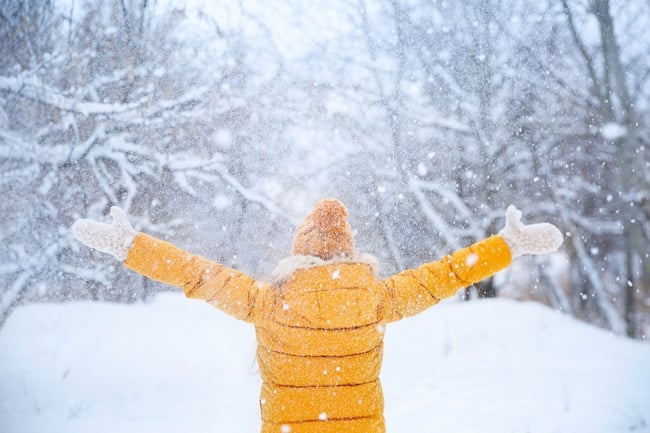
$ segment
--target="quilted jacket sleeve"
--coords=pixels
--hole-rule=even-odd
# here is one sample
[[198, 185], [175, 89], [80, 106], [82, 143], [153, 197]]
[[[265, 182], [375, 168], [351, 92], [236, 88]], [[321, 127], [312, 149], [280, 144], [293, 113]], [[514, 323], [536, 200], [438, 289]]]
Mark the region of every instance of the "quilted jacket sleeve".
[[460, 250], [449, 256], [445, 256], [441, 260], [423, 265], [417, 269], [410, 269], [397, 274], [380, 282], [387, 304], [383, 310], [387, 316], [383, 320], [390, 321], [395, 321], [405, 317], [414, 315], [437, 303], [442, 299], [452, 296], [460, 289], [482, 280], [505, 268], [510, 264], [512, 259], [508, 246], [501, 236], [492, 236], [482, 241]]
[[255, 304], [259, 294], [267, 289], [266, 284], [257, 282], [252, 278], [241, 272], [224, 266], [220, 264], [189, 253], [169, 243], [139, 232], [135, 238], [124, 264], [129, 268], [150, 278], [164, 283], [183, 288], [187, 297], [204, 300], [235, 318], [247, 321], [254, 321]]

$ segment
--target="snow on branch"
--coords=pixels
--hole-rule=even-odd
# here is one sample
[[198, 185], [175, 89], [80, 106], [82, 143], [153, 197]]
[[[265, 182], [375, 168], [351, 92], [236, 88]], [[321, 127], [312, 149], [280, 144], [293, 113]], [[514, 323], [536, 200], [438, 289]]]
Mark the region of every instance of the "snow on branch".
[[611, 235], [619, 235], [623, 234], [623, 226], [620, 221], [616, 220], [612, 221], [590, 218], [575, 212], [570, 212], [570, 219], [580, 227], [591, 233], [598, 235], [610, 234]]
[[11, 158], [15, 158], [26, 159], [24, 155], [26, 151], [30, 146], [21, 136], [7, 129], [0, 128], [0, 142], [3, 146], [0, 146], [0, 158], [6, 159]]
[[410, 185], [415, 188], [429, 190], [439, 195], [444, 200], [450, 203], [461, 216], [471, 221], [474, 217], [473, 213], [470, 210], [465, 204], [463, 200], [454, 192], [434, 182], [429, 181], [425, 181], [415, 177], [411, 177], [409, 181]]
[[[414, 192], [416, 190], [420, 192], [424, 190], [430, 191], [439, 196], [445, 203], [449, 203], [454, 209], [455, 213], [469, 223], [469, 235], [479, 240], [485, 234], [477, 223], [475, 214], [467, 207], [463, 199], [453, 191], [435, 182], [426, 181], [413, 176], [409, 180], [409, 189]], [[416, 193], [419, 201], [421, 200]]]
[[200, 99], [210, 90], [211, 86], [207, 85], [196, 87], [188, 91], [178, 98], [174, 99], [166, 100], [159, 100], [157, 104], [153, 108], [159, 111], [169, 109], [174, 107], [180, 105], [196, 100]]
[[15, 249], [16, 255], [16, 260], [12, 263], [4, 265], [2, 270], [8, 272], [15, 268], [18, 273], [17, 275], [5, 291], [0, 291], [0, 328], [13, 308], [20, 303], [23, 297], [27, 294], [31, 287], [30, 280], [44, 268], [47, 261], [53, 257], [57, 256], [63, 248], [67, 247], [68, 243], [68, 239], [62, 236], [52, 243], [41, 249], [36, 254], [28, 254], [21, 248]]
[[61, 270], [65, 273], [79, 277], [88, 281], [94, 281], [106, 286], [110, 286], [111, 282], [106, 273], [100, 272], [99, 273], [95, 267], [82, 266], [78, 266], [66, 264], [61, 264]]
[[420, 185], [411, 177], [408, 184], [409, 189], [415, 196], [425, 216], [433, 226], [434, 226], [450, 248], [457, 249], [461, 247], [461, 246], [457, 237], [449, 227], [439, 213], [431, 204], [427, 198], [423, 193]]
[[27, 289], [29, 280], [33, 276], [33, 271], [25, 271], [27, 272], [22, 272], [4, 292], [0, 292], [0, 328], [3, 325], [12, 309], [21, 301], [24, 294]]
[[58, 91], [40, 82], [37, 78], [31, 77], [26, 78], [21, 76], [13, 77], [6, 77], [0, 76], [0, 91], [4, 91], [18, 95], [28, 99], [54, 107], [64, 111], [79, 113], [83, 115], [102, 114], [118, 114], [128, 112], [133, 110], [140, 106], [142, 102], [130, 103], [118, 103], [110, 104], [94, 102], [82, 102], [68, 97], [62, 94]]
[[[151, 126], [151, 119], [159, 118], [161, 123], [167, 122], [162, 114], [166, 112], [173, 112], [175, 116], [180, 116], [179, 112], [186, 112], [190, 110], [174, 110], [186, 104], [201, 101], [202, 97], [211, 90], [211, 86], [198, 86], [190, 90], [175, 99], [163, 100], [158, 100], [153, 104], [145, 109], [139, 110], [135, 113], [128, 113], [128, 116], [121, 116], [123, 121], [128, 124], [133, 124], [138, 125], [147, 122]], [[194, 110], [190, 113], [191, 117], [197, 117], [200, 113]]]
[[280, 208], [273, 203], [265, 196], [249, 188], [244, 187], [243, 185], [222, 166], [216, 166], [215, 169], [223, 179], [243, 196], [246, 200], [260, 204], [272, 213], [286, 220], [294, 225], [298, 225], [300, 221], [290, 216]]
[[82, 143], [78, 145], [74, 146], [70, 153], [69, 158], [71, 160], [78, 160], [82, 158], [87, 155], [91, 148], [98, 142], [106, 138], [106, 129], [104, 123], [100, 123], [93, 131], [91, 135]]
[[613, 331], [620, 335], [625, 335], [625, 323], [614, 307], [610, 304], [607, 298], [607, 293], [601, 277], [589, 256], [583, 241], [580, 236], [572, 236], [571, 241], [576, 251], [579, 260], [594, 292], [595, 299], [599, 308]]
[[188, 223], [183, 218], [174, 218], [168, 221], [160, 222], [154, 222], [149, 215], [150, 214], [144, 213], [133, 226], [138, 230], [143, 230], [145, 229], [154, 233], [161, 234], [168, 237], [172, 237], [178, 232], [178, 226]]
[[297, 225], [299, 221], [275, 204], [267, 197], [251, 188], [247, 188], [232, 175], [223, 164], [224, 157], [218, 153], [209, 160], [205, 161], [198, 160], [190, 155], [182, 153], [177, 155], [167, 155], [161, 162], [169, 168], [174, 174], [175, 179], [184, 190], [192, 195], [196, 195], [196, 192], [187, 179], [192, 178], [213, 182], [220, 180], [224, 181], [240, 194], [243, 198], [251, 202], [258, 203], [273, 214], [280, 217], [293, 225]]

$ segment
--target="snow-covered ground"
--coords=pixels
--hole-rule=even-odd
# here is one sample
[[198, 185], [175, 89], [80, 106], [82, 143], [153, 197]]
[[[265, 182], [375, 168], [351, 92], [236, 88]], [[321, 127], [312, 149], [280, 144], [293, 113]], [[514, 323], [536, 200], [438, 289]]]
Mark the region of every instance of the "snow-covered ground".
[[[177, 294], [163, 294], [148, 303], [129, 306], [82, 302], [65, 304], [29, 305], [17, 309], [0, 332], [0, 432], [7, 433], [124, 433], [211, 432], [254, 433], [258, 427], [257, 379], [253, 327], [236, 321], [198, 301], [190, 301]], [[446, 302], [414, 318], [394, 324], [387, 329], [385, 365], [382, 371], [388, 433], [444, 432], [465, 433], [650, 432], [650, 346], [614, 336], [536, 304], [495, 300], [466, 303]]]

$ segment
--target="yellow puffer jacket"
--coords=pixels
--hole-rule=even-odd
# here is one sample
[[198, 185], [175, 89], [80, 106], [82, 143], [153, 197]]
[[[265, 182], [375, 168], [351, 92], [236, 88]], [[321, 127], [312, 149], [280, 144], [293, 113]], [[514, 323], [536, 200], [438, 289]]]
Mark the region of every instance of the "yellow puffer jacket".
[[511, 261], [510, 249], [501, 237], [493, 236], [442, 259], [382, 280], [376, 280], [371, 264], [357, 262], [333, 262], [297, 270], [276, 285], [259, 282], [238, 271], [189, 253], [156, 238], [140, 233], [136, 237], [125, 262], [126, 266], [153, 279], [183, 288], [187, 296], [204, 300], [228, 314], [255, 325], [258, 345], [257, 357], [263, 381], [260, 400], [263, 433], [385, 433], [382, 390], [378, 378], [382, 360], [384, 325], [417, 313], [456, 293], [459, 289], [481, 280], [508, 266]]

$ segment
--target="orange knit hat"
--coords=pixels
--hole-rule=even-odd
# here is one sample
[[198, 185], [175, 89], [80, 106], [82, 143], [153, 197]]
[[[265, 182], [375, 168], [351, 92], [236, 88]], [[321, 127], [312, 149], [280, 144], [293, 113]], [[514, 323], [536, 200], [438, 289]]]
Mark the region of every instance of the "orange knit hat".
[[351, 257], [354, 249], [354, 242], [351, 228], [347, 221], [348, 212], [345, 207], [339, 200], [328, 198], [317, 202], [311, 212], [296, 229], [292, 250], [293, 255], [307, 255], [316, 256], [324, 260], [328, 260], [337, 257]]

